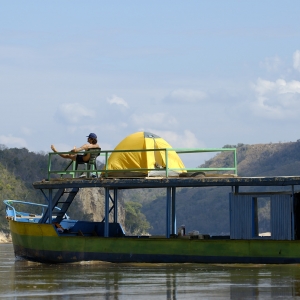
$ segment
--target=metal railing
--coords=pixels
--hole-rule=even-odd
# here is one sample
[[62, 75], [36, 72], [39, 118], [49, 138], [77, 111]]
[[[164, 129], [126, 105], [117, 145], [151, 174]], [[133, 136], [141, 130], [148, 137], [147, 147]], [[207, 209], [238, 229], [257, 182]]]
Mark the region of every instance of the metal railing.
[[[48, 205], [30, 202], [28, 202], [20, 200], [3, 200], [4, 203], [6, 207], [6, 216], [11, 218], [15, 221], [18, 219], [16, 218], [30, 219], [34, 217], [40, 219], [44, 213], [45, 209], [47, 209]], [[40, 212], [37, 214], [33, 214], [26, 212], [17, 211], [14, 205], [18, 205], [27, 206], [40, 209]], [[60, 208], [56, 206], [55, 209], [57, 211], [61, 211], [61, 208]], [[70, 218], [66, 215], [65, 213], [66, 218]]]
[[[233, 174], [237, 175], [237, 161], [236, 148], [212, 148], [200, 149], [196, 148], [192, 149], [174, 148], [161, 148], [157, 149], [144, 149], [130, 150], [132, 149], [124, 150], [102, 150], [98, 157], [104, 157], [104, 167], [100, 169], [82, 170], [75, 170], [75, 162], [72, 163], [70, 170], [65, 169], [61, 170], [52, 170], [52, 162], [53, 156], [63, 154], [74, 154], [74, 152], [53, 152], [49, 153], [48, 164], [48, 181], [53, 173], [61, 176], [65, 175], [69, 175], [73, 178], [78, 177], [79, 172], [84, 172], [88, 174], [94, 173], [99, 174], [103, 177], [113, 177], [113, 173], [126, 172], [138, 172], [161, 171], [165, 171], [165, 176], [168, 177], [171, 171], [180, 172], [223, 172], [227, 171], [233, 172]], [[231, 161], [234, 166], [228, 167], [221, 167], [205, 168], [201, 167], [191, 168], [173, 168], [169, 167], [169, 152], [175, 152], [178, 154], [207, 153], [210, 152], [232, 152], [233, 157]], [[164, 152], [165, 166], [164, 168], [160, 169], [154, 167], [152, 168], [142, 168], [118, 169], [116, 170], [108, 169], [108, 160], [111, 154], [119, 152], [125, 153], [142, 152], [157, 152]]]

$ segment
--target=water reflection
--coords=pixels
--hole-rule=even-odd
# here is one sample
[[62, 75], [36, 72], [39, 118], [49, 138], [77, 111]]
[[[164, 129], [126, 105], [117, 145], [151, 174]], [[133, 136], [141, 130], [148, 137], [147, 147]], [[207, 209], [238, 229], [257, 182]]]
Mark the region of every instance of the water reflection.
[[130, 299], [134, 298], [143, 299], [157, 298], [164, 299], [176, 299], [176, 274], [172, 274], [173, 270], [162, 269], [158, 266], [150, 266], [133, 264], [129, 265], [119, 265], [100, 263], [78, 264], [59, 266], [48, 266], [37, 264], [28, 266], [28, 262], [20, 262], [15, 264], [13, 273], [16, 277], [12, 281], [14, 285], [13, 289], [16, 289], [24, 295], [29, 292], [29, 294], [39, 295], [50, 294], [48, 299], [54, 299], [53, 295], [64, 295], [64, 299], [72, 299], [83, 296], [92, 298], [101, 296], [104, 299]]
[[240, 267], [230, 272], [230, 299], [257, 299], [280, 298], [285, 299], [299, 297], [300, 295], [300, 270], [298, 265], [272, 265], [264, 266], [258, 265], [260, 266], [246, 266]]
[[82, 263], [58, 265], [51, 265], [32, 263], [24, 261], [15, 261], [11, 245], [0, 245], [0, 290], [2, 298], [15, 299], [82, 299], [112, 299], [116, 300], [127, 299], [169, 299], [173, 300], [186, 299], [272, 299], [276, 298], [287, 299], [294, 299], [300, 296], [300, 269], [298, 265], [219, 265], [197, 264], [123, 264], [97, 263]]
[[178, 298], [176, 296], [177, 292], [176, 288], [177, 284], [176, 279], [176, 274], [175, 276], [171, 274], [167, 273], [166, 276], [166, 289], [167, 293], [166, 295], [166, 299], [170, 299], [175, 300]]

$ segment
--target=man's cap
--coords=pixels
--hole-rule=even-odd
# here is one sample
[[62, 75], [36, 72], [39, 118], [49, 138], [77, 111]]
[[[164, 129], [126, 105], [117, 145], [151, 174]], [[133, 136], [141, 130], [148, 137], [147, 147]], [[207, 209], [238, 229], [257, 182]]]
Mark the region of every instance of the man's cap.
[[95, 133], [91, 133], [86, 137], [90, 138], [97, 139], [97, 135]]

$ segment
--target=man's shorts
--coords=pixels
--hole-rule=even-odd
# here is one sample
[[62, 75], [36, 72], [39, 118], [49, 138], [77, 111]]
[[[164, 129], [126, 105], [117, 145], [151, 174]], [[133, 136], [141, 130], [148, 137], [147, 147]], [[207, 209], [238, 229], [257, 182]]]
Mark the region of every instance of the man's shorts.
[[86, 155], [83, 155], [77, 154], [76, 158], [76, 162], [79, 164], [87, 163], [83, 160], [83, 157]]

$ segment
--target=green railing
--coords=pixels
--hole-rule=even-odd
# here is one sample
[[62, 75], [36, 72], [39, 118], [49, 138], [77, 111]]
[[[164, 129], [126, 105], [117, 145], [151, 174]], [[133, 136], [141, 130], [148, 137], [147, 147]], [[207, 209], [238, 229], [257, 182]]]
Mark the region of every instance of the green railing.
[[[70, 165], [71, 169], [57, 170], [52, 170], [52, 162], [53, 156], [61, 154], [74, 154], [74, 152], [53, 152], [49, 153], [48, 164], [48, 181], [52, 174], [57, 174], [61, 176], [65, 175], [69, 175], [73, 178], [77, 177], [79, 172], [93, 173], [97, 173], [104, 177], [113, 176], [112, 173], [127, 172], [138, 172], [161, 171], [165, 170], [165, 176], [169, 178], [170, 171], [185, 172], [213, 172], [211, 171], [219, 172], [230, 171], [237, 176], [237, 161], [236, 148], [215, 148], [199, 149], [197, 148], [193, 149], [171, 148], [162, 148], [158, 149], [149, 149], [127, 150], [101, 150], [99, 157], [104, 157], [104, 166], [102, 169], [82, 170], [75, 170], [75, 162]], [[231, 167], [198, 168], [170, 168], [168, 163], [169, 157], [169, 152], [174, 152], [174, 151], [178, 154], [206, 153], [211, 152], [232, 152], [233, 157], [232, 158], [233, 166]], [[154, 168], [137, 168], [112, 170], [107, 168], [109, 156], [113, 153], [120, 152], [126, 153], [139, 152], [157, 152], [165, 152], [165, 157], [166, 167], [162, 169]]]

